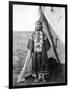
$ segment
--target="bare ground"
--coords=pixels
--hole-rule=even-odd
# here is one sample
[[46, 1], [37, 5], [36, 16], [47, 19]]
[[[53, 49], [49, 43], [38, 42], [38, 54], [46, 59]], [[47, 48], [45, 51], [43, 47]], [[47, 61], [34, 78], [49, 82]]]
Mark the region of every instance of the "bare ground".
[[[31, 36], [32, 32], [13, 32], [13, 86], [30, 85], [35, 84], [34, 82], [33, 84], [33, 80], [34, 80], [31, 76], [28, 78], [27, 79], [23, 84], [23, 82], [21, 83], [17, 83], [17, 79], [19, 74], [20, 74], [20, 70], [21, 71], [24, 64], [27, 52], [26, 49], [29, 37]], [[36, 84], [46, 84], [57, 83], [61, 83], [65, 82], [65, 63], [64, 65], [65, 61], [65, 50], [63, 45], [59, 40], [57, 49], [59, 57], [61, 61], [61, 65], [58, 65], [58, 68], [55, 69], [52, 74], [49, 78], [48, 81], [47, 81], [44, 83], [43, 82], [37, 83]], [[52, 46], [48, 52], [48, 57], [51, 58], [49, 57], [54, 57], [55, 59], [55, 56], [52, 48]]]

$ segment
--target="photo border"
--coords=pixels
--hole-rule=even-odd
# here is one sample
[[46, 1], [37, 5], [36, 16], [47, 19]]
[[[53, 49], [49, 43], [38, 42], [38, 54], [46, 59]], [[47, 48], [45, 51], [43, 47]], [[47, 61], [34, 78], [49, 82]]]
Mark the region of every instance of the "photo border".
[[[43, 87], [52, 86], [56, 86], [67, 85], [67, 4], [56, 4], [46, 3], [42, 3], [28, 2], [22, 2], [18, 1], [20, 2], [16, 1], [9, 1], [9, 89], [20, 88], [27, 88], [31, 87], [29, 88], [34, 87]], [[29, 5], [42, 6], [48, 6], [61, 7], [65, 8], [65, 83], [58, 83], [52, 84], [48, 84], [44, 85], [46, 84], [38, 85], [34, 85], [20, 86], [13, 86], [13, 69], [12, 71], [13, 67], [13, 5]]]

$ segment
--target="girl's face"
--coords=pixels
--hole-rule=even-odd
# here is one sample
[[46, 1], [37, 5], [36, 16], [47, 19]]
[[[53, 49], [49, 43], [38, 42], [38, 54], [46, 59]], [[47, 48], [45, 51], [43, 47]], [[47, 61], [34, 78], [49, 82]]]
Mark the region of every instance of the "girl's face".
[[41, 30], [42, 29], [42, 25], [40, 23], [36, 23], [35, 26], [36, 30]]

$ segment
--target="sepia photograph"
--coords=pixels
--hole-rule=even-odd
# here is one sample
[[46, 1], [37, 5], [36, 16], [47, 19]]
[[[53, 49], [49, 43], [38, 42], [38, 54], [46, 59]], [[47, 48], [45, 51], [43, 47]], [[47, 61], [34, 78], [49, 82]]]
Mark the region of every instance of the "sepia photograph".
[[66, 85], [67, 83], [67, 24], [67, 16], [66, 18], [67, 12], [67, 5], [59, 4], [34, 3], [24, 2], [16, 2], [10, 1], [9, 4], [9, 48], [10, 52], [9, 57], [9, 87], [12, 88], [28, 87], [47, 86]]

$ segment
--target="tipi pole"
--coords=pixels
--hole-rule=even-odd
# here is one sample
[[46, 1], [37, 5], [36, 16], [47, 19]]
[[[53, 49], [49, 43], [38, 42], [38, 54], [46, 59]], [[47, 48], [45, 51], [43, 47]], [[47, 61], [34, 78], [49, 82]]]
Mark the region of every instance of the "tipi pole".
[[40, 18], [40, 20], [44, 22], [47, 27], [48, 33], [50, 37], [51, 42], [53, 47], [54, 52], [58, 63], [60, 63], [60, 60], [55, 46], [54, 42], [53, 37], [50, 30], [49, 24], [43, 12], [42, 7], [43, 6], [39, 6]]

